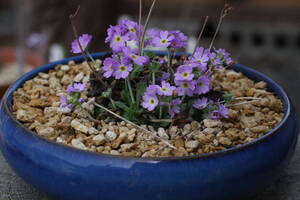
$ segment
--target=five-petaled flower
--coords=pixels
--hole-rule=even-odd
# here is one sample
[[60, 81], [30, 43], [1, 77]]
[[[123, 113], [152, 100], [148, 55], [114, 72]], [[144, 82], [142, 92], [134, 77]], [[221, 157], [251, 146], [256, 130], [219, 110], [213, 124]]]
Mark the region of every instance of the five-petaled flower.
[[169, 106], [168, 112], [172, 119], [174, 116], [174, 115], [180, 113], [180, 105], [182, 102], [183, 101], [178, 98], [177, 98], [173, 100], [172, 100]]
[[158, 100], [157, 96], [149, 94], [146, 93], [143, 97], [143, 99], [142, 106], [149, 111], [153, 111], [158, 104], [159, 101]]
[[133, 69], [132, 64], [127, 60], [129, 59], [123, 58], [119, 64], [115, 72], [114, 73], [114, 77], [117, 79], [123, 79], [127, 78], [129, 74], [132, 70]]
[[173, 92], [176, 88], [176, 87], [169, 85], [171, 84], [165, 81], [162, 81], [161, 86], [158, 88], [157, 93], [161, 96], [172, 96]]
[[202, 97], [204, 98], [198, 99], [194, 102], [193, 107], [197, 109], [202, 110], [208, 106], [208, 102], [209, 102], [207, 98], [206, 97]]
[[169, 34], [169, 32], [167, 31], [160, 31], [159, 36], [154, 37], [152, 41], [152, 44], [156, 47], [169, 47], [171, 43], [174, 38], [174, 36]]

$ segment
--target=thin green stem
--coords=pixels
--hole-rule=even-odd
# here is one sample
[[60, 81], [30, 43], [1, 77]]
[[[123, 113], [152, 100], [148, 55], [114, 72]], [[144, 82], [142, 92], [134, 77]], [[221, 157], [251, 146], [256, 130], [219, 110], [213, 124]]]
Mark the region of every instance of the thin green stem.
[[168, 48], [168, 61], [167, 65], [168, 69], [171, 74], [174, 74], [174, 70], [172, 69], [171, 64], [172, 59], [171, 52], [170, 48]]
[[99, 63], [96, 62], [89, 52], [88, 50], [87, 53], [87, 54], [90, 59], [97, 68], [101, 68], [100, 67]]
[[159, 111], [159, 119], [163, 118], [162, 117], [162, 106], [160, 106]]
[[155, 72], [152, 72], [152, 82], [154, 86], [155, 84]]
[[135, 104], [135, 100], [132, 89], [131, 84], [129, 79], [127, 78], [126, 80], [130, 95], [131, 99], [133, 104]]
[[111, 98], [109, 98], [113, 108], [116, 109], [117, 108], [113, 99]]

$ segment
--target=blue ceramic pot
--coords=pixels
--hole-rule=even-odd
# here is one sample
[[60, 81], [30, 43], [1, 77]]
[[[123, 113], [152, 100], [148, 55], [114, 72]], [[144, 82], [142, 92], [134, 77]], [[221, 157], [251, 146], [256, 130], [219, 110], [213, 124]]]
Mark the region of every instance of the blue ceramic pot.
[[[26, 74], [13, 84], [6, 93], [2, 101], [0, 113], [1, 120], [0, 125], [0, 147], [5, 158], [12, 168], [26, 181], [42, 191], [57, 199], [66, 200], [114, 200], [118, 199], [133, 200], [219, 200], [244, 199], [256, 193], [264, 188], [274, 180], [290, 159], [295, 149], [298, 135], [298, 129], [295, 111], [288, 97], [281, 87], [268, 77], [254, 70], [238, 64], [233, 67], [236, 71], [242, 72], [255, 81], [265, 81], [268, 85], [268, 89], [276, 94], [284, 103], [284, 118], [278, 125], [264, 136], [246, 144], [218, 152], [194, 156], [158, 158], [138, 158], [107, 155], [83, 151], [52, 142], [40, 137], [26, 128], [14, 118], [11, 112], [13, 92], [17, 90], [26, 81], [34, 77], [40, 72], [46, 72], [59, 64], [64, 64], [71, 60], [78, 62], [82, 61], [83, 57], [79, 56], [44, 65]], [[104, 53], [92, 54], [96, 58], [103, 57]]]

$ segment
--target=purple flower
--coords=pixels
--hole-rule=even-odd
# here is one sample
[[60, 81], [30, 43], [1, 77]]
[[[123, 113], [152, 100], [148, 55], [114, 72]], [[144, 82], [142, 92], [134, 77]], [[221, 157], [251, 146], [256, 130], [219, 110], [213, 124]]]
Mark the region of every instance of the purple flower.
[[109, 36], [106, 40], [110, 42], [110, 46], [114, 52], [118, 52], [122, 51], [122, 49], [125, 45], [128, 40], [129, 42], [129, 36], [127, 34], [123, 35], [123, 30], [120, 28], [115, 28], [113, 31], [112, 36]]
[[138, 24], [136, 22], [128, 20], [129, 19], [125, 19], [121, 21], [120, 25], [127, 29], [128, 33], [128, 37], [129, 36], [131, 40], [138, 40], [138, 36], [139, 32]]
[[170, 85], [170, 83], [163, 81], [160, 88], [158, 85], [158, 88], [157, 93], [162, 96], [172, 96], [173, 92], [176, 88], [176, 87]]
[[194, 75], [192, 72], [193, 72], [193, 67], [188, 65], [181, 65], [183, 66], [179, 66], [176, 73], [173, 75], [175, 76], [175, 80], [180, 81], [189, 81], [193, 79]]
[[107, 36], [105, 40], [105, 43], [109, 43], [113, 40], [113, 36], [114, 37], [116, 33], [121, 33], [121, 35], [126, 34], [126, 30], [123, 26], [117, 25], [115, 26], [110, 26], [107, 30]]
[[223, 65], [223, 63], [220, 59], [220, 57], [219, 59], [216, 53], [211, 53], [210, 56], [210, 61], [212, 66], [216, 67], [216, 69], [221, 69]]
[[150, 95], [156, 95], [159, 89], [159, 86], [155, 85], [149, 85], [146, 90], [145, 94]]
[[183, 96], [187, 94], [189, 96], [193, 96], [194, 91], [195, 87], [195, 82], [193, 81], [177, 81], [175, 82], [177, 86], [179, 86], [176, 90], [178, 94], [178, 96]]
[[201, 110], [207, 107], [208, 105], [208, 99], [206, 97], [202, 97], [204, 98], [198, 99], [194, 102], [193, 107], [197, 108], [197, 109]]
[[148, 38], [152, 38], [153, 40], [153, 38], [161, 36], [160, 35], [160, 30], [156, 29], [151, 29], [147, 30], [147, 33], [146, 34]]
[[227, 50], [223, 49], [220, 49], [216, 50], [215, 48], [215, 52], [217, 53], [217, 57], [226, 65], [230, 65], [233, 61], [231, 58], [229, 53], [225, 51]]
[[168, 112], [172, 119], [174, 116], [174, 115], [179, 113], [180, 111], [180, 104], [183, 102], [178, 98], [173, 100], [172, 100], [169, 106]]
[[219, 104], [219, 111], [221, 116], [225, 118], [228, 118], [229, 111], [227, 107], [223, 104]]
[[160, 82], [164, 81], [169, 80], [170, 76], [170, 73], [166, 72], [161, 72], [163, 73], [162, 76], [161, 76], [157, 78], [158, 82]]
[[160, 65], [166, 64], [168, 62], [164, 59], [160, 59], [159, 62]]
[[[75, 54], [78, 53], [82, 53], [80, 46], [81, 44], [81, 46], [83, 51], [84, 51], [92, 39], [92, 36], [88, 34], [83, 34], [83, 35], [78, 38], [80, 39], [77, 40], [76, 38], [72, 43], [72, 47], [71, 52]], [[78, 40], [79, 40], [80, 45], [78, 44]]]
[[223, 104], [218, 103], [218, 105], [217, 103], [218, 109], [216, 110], [211, 111], [209, 114], [210, 119], [219, 119], [221, 117], [228, 118], [229, 111], [227, 107]]
[[68, 101], [67, 96], [63, 95], [61, 96], [60, 97], [60, 101], [61, 105], [60, 103], [60, 108], [63, 108], [68, 106]]
[[174, 37], [174, 38], [171, 42], [171, 47], [174, 48], [182, 48], [186, 47], [187, 43], [187, 39], [188, 39], [186, 35], [180, 31], [178, 30], [174, 30], [176, 31], [170, 31], [170, 32]]
[[67, 87], [67, 93], [78, 92], [83, 92], [85, 89], [85, 85], [86, 87], [85, 83], [74, 83], [70, 85]]
[[123, 58], [121, 62], [118, 66], [116, 70], [113, 75], [116, 79], [120, 79], [123, 78], [123, 79], [127, 78], [129, 74], [132, 70], [133, 69], [132, 65], [127, 59]]
[[118, 66], [118, 61], [113, 58], [106, 58], [103, 63], [104, 66], [103, 67], [104, 72], [103, 76], [106, 78], [110, 78], [113, 74], [117, 68]]
[[149, 111], [153, 111], [158, 104], [158, 102], [159, 102], [157, 97], [154, 95], [150, 95], [146, 93], [143, 97], [143, 99], [142, 106]]
[[174, 36], [169, 34], [169, 32], [167, 31], [160, 31], [159, 36], [154, 37], [152, 41], [153, 46], [158, 47], [169, 47], [171, 44], [171, 42], [174, 38]]
[[194, 93], [197, 94], [204, 94], [210, 91], [211, 87], [211, 82], [210, 77], [202, 75], [204, 76], [200, 76], [197, 81], [195, 87]]
[[209, 55], [210, 55], [209, 51], [205, 49], [202, 47], [198, 48], [197, 48], [195, 52], [190, 59], [190, 63], [191, 62], [195, 63], [200, 66], [199, 67], [204, 73], [207, 69], [207, 63], [209, 60]]
[[147, 30], [146, 34], [146, 38], [144, 43], [146, 43], [143, 45], [147, 46], [152, 45], [150, 46], [154, 46], [153, 41], [154, 38], [159, 37], [160, 33], [160, 30], [156, 29], [150, 29], [148, 30]]
[[139, 56], [138, 53], [138, 49], [130, 49], [130, 47], [123, 47], [122, 50], [125, 56], [126, 57], [130, 59], [135, 63], [142, 66], [147, 64], [149, 61], [149, 57], [147, 56]]
[[85, 99], [83, 98], [79, 98], [78, 102], [79, 100], [79, 103], [83, 104], [81, 103], [85, 102]]

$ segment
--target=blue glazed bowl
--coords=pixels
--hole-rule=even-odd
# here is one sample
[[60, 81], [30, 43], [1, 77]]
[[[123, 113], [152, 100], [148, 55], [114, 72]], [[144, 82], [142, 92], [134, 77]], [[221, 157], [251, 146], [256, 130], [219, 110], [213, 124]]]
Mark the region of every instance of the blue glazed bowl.
[[[64, 64], [71, 60], [78, 62], [82, 61], [83, 57], [79, 56], [44, 65], [26, 74], [13, 84], [6, 93], [1, 103], [0, 116], [0, 148], [9, 165], [26, 181], [55, 199], [68, 200], [114, 200], [118, 199], [135, 200], [219, 200], [246, 199], [264, 188], [274, 180], [290, 159], [295, 149], [298, 135], [298, 126], [295, 111], [285, 92], [273, 80], [254, 70], [241, 65], [234, 65], [234, 69], [243, 73], [255, 81], [266, 81], [270, 91], [274, 92], [284, 102], [284, 118], [278, 125], [264, 136], [249, 143], [218, 152], [185, 157], [149, 158], [140, 158], [106, 155], [83, 151], [49, 141], [40, 137], [26, 128], [14, 118], [11, 112], [13, 92], [17, 90], [26, 81], [34, 77], [40, 72], [45, 72], [59, 64]], [[96, 58], [103, 57], [105, 53], [92, 54]]]

